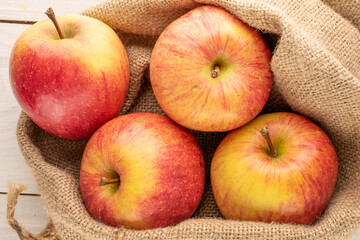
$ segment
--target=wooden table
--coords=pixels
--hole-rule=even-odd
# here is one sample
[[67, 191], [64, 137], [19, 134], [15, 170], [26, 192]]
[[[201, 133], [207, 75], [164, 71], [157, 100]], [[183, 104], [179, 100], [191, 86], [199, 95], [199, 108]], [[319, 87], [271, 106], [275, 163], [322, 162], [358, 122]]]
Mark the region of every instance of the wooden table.
[[8, 190], [7, 182], [23, 183], [29, 189], [19, 196], [19, 200], [16, 208], [15, 215], [16, 219], [30, 232], [37, 233], [41, 231], [45, 226], [49, 219], [40, 199], [38, 190], [34, 179], [22, 156], [16, 141], [15, 132], [17, 121], [21, 110], [13, 95], [9, 82], [9, 58], [12, 47], [16, 40], [24, 30], [30, 26], [31, 22], [37, 21], [47, 17], [44, 13], [48, 7], [52, 7], [57, 15], [64, 14], [77, 14], [90, 7], [102, 1], [100, 0], [6, 0], [0, 0], [0, 105], [0, 159], [1, 163], [0, 172], [0, 239], [5, 240], [19, 239], [17, 235], [9, 226], [6, 220], [7, 192]]
[[[0, 159], [1, 163], [0, 172], [0, 238], [6, 240], [18, 239], [17, 234], [7, 225], [6, 216], [7, 193], [8, 189], [7, 182], [21, 183], [28, 186], [28, 190], [21, 194], [16, 209], [15, 216], [22, 226], [31, 232], [36, 233], [40, 232], [45, 226], [49, 219], [45, 210], [42, 205], [36, 183], [20, 152], [16, 141], [15, 132], [18, 117], [21, 110], [13, 95], [9, 82], [9, 76], [8, 72], [9, 64], [9, 56], [13, 45], [15, 41], [24, 30], [29, 27], [32, 22], [37, 21], [46, 17], [44, 13], [48, 7], [52, 7], [57, 14], [77, 14], [90, 7], [102, 1], [100, 0], [33, 0], [1, 0], [0, 7], [0, 112]], [[360, 240], [360, 230], [355, 235], [351, 237], [351, 240]]]

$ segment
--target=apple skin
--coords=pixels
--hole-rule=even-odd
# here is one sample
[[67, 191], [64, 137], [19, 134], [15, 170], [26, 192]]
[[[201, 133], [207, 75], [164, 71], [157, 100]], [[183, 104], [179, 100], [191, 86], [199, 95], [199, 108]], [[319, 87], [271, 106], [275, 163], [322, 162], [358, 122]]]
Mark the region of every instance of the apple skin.
[[[205, 170], [202, 150], [193, 135], [186, 129], [180, 126], [166, 116], [152, 113], [133, 113], [118, 117], [110, 121], [96, 131], [87, 144], [82, 159], [80, 173], [80, 184], [81, 196], [88, 211], [94, 218], [111, 226], [123, 226], [134, 229], [149, 229], [174, 225], [190, 217], [194, 212], [200, 203], [204, 189], [205, 179]], [[103, 186], [99, 186], [99, 182], [102, 177], [110, 178], [120, 177], [120, 184], [110, 184]]]
[[[319, 217], [326, 207], [334, 190], [338, 172], [338, 164], [335, 150], [327, 134], [310, 120], [298, 114], [282, 112], [266, 114], [259, 116], [249, 123], [242, 127], [229, 133], [218, 146], [211, 163], [211, 182], [214, 195], [218, 207], [225, 218], [231, 219], [255, 221], [306, 224], [311, 224]], [[276, 157], [268, 156], [268, 145], [259, 130], [266, 126], [268, 127], [270, 138], [277, 153]]]
[[73, 140], [80, 140], [89, 138], [101, 125], [118, 115], [124, 102], [127, 93], [129, 82], [129, 63], [125, 49], [121, 41], [112, 29], [100, 21], [89, 17], [78, 15], [56, 16], [65, 38], [60, 39], [55, 27], [49, 18], [36, 23], [23, 32], [17, 40], [13, 47], [10, 59], [10, 80], [13, 92], [22, 109], [39, 127], [52, 134], [62, 138]]
[[[255, 29], [249, 26], [225, 10], [216, 6], [205, 5], [190, 11], [170, 24], [160, 35], [153, 49], [150, 64], [150, 76], [151, 84], [158, 102], [161, 107], [169, 117], [179, 124], [189, 129], [214, 132], [227, 131], [240, 127], [258, 115], [264, 106], [269, 96], [273, 81], [273, 76], [270, 67], [271, 53], [261, 34]], [[216, 78], [210, 77], [215, 65], [219, 65], [219, 73]]]

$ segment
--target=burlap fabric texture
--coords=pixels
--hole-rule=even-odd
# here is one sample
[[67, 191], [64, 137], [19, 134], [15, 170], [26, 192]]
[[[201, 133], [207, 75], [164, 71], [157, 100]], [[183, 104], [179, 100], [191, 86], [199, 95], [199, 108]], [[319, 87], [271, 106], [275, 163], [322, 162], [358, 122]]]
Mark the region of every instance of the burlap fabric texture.
[[143, 231], [138, 231], [122, 228], [113, 228], [93, 220], [86, 210], [81, 199], [78, 182], [80, 161], [86, 141], [78, 142], [62, 140], [52, 136], [40, 129], [23, 113], [19, 119], [17, 131], [18, 142], [27, 163], [36, 179], [43, 203], [51, 219], [45, 234], [30, 237], [34, 239], [146, 239], [338, 239], [346, 239], [360, 228], [360, 57], [360, 4], [358, 0], [306, 0], [220, 0], [216, 1], [170, 0], [155, 1], [141, 0], [108, 0], [82, 13], [107, 23], [116, 31], [126, 47], [130, 61], [131, 73], [131, 81], [127, 99], [121, 114], [142, 111], [163, 113], [158, 105], [146, 77], [152, 48], [158, 36], [167, 25], [186, 12], [202, 4], [209, 4], [221, 6], [252, 26], [263, 32], [273, 48], [273, 55], [271, 65], [274, 75], [274, 85], [268, 103], [262, 112], [287, 111], [295, 111], [309, 117], [321, 126], [330, 136], [336, 148], [339, 162], [339, 173], [337, 185], [331, 200], [324, 214], [311, 226], [226, 220], [221, 215], [214, 201], [209, 180], [209, 169], [212, 155], [225, 133], [207, 133], [193, 132], [202, 146], [206, 160], [207, 183], [202, 202], [193, 217], [175, 226]]

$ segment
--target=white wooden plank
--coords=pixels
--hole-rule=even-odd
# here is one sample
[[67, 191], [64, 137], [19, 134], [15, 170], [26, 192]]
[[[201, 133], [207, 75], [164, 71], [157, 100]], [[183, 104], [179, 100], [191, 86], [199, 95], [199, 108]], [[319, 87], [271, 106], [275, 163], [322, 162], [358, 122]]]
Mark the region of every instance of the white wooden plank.
[[360, 240], [360, 230], [354, 234], [349, 240]]
[[9, 58], [12, 47], [18, 36], [30, 25], [14, 24], [8, 24], [0, 23], [0, 31], [5, 37], [0, 37], [0, 161], [1, 165], [0, 172], [0, 192], [7, 192], [7, 183], [8, 181], [21, 183], [29, 187], [27, 193], [38, 193], [35, 181], [19, 149], [16, 139], [16, 134], [15, 136], [17, 120], [21, 111], [21, 109], [12, 93], [12, 92], [9, 82]]
[[48, 7], [52, 7], [56, 15], [65, 14], [78, 14], [90, 7], [102, 2], [102, 0], [38, 0], [36, 1], [32, 0], [0, 0], [0, 20], [18, 20], [37, 21], [42, 19], [46, 17], [44, 13]]
[[[16, 206], [15, 213], [15, 218], [20, 224], [23, 227], [28, 231], [35, 234], [40, 232], [44, 229], [48, 222], [49, 218], [42, 204], [40, 197], [38, 196], [20, 195]], [[1, 239], [12, 240], [18, 240], [19, 238], [17, 234], [8, 224], [6, 219], [7, 203], [7, 194], [0, 194], [0, 233]]]

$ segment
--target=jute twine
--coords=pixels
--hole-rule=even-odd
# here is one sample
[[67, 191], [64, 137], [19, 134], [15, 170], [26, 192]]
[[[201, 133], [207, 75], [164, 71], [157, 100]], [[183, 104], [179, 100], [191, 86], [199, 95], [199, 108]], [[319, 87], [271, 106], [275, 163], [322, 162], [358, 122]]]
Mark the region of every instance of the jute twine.
[[328, 207], [315, 223], [309, 226], [300, 225], [226, 220], [221, 215], [214, 201], [209, 180], [209, 171], [212, 156], [217, 146], [226, 133], [204, 133], [192, 131], [202, 147], [206, 161], [207, 182], [203, 198], [198, 209], [192, 217], [174, 226], [143, 231], [110, 227], [96, 221], [87, 213], [80, 196], [78, 179], [81, 157], [86, 141], [75, 142], [59, 139], [48, 134], [39, 128], [23, 112], [19, 118], [17, 130], [18, 143], [26, 161], [36, 180], [43, 203], [51, 219], [44, 232], [37, 235], [26, 232], [13, 217], [17, 196], [24, 188], [11, 188], [9, 192], [9, 202], [8, 219], [10, 224], [19, 234], [21, 239], [212, 239], [346, 239], [360, 228], [360, 41], [360, 3], [356, 0], [310, 0], [306, 1], [296, 0], [198, 0], [166, 0], [158, 1], [136, 0], [108, 0], [82, 13], [103, 21], [115, 30], [125, 45], [130, 60], [131, 76], [130, 88], [121, 114], [143, 111], [164, 114], [157, 103], [147, 78], [149, 62], [152, 48], [158, 36], [167, 25], [188, 11], [202, 4], [211, 4], [223, 7], [250, 25], [262, 31], [273, 52], [271, 66], [274, 73], [274, 85], [268, 102], [262, 112], [295, 111], [313, 120], [328, 133], [336, 148], [339, 162], [339, 175], [336, 187]]
[[21, 184], [18, 184], [18, 188], [14, 183], [9, 183], [9, 190], [7, 202], [7, 220], [9, 224], [16, 232], [21, 240], [31, 239], [32, 240], [53, 240], [57, 239], [55, 229], [51, 221], [50, 221], [42, 232], [38, 234], [33, 234], [25, 230], [14, 217], [15, 213], [15, 207], [17, 203], [18, 197], [20, 193], [28, 189], [27, 188], [27, 187]]

